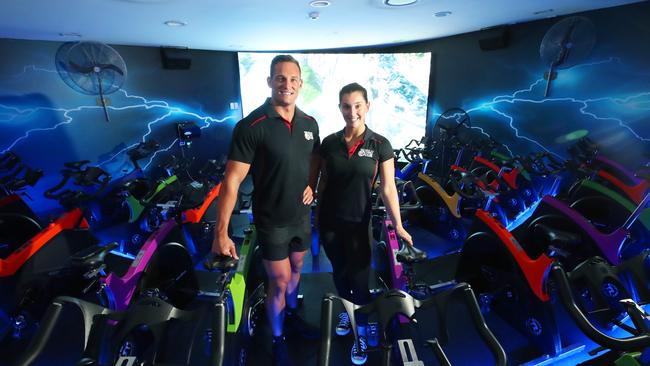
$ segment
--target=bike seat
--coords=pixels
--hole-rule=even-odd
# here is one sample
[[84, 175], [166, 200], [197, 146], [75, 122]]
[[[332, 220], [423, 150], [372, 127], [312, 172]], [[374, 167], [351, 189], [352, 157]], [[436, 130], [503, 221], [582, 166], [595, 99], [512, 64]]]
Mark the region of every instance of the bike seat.
[[560, 244], [564, 247], [569, 246], [574, 246], [581, 243], [581, 239], [580, 235], [573, 233], [561, 230], [556, 229], [541, 223], [538, 223], [533, 226], [533, 235], [537, 236], [541, 236], [547, 243], [552, 244]]
[[215, 255], [214, 253], [210, 253], [206, 258], [203, 264], [205, 268], [211, 271], [214, 270], [218, 270], [224, 272], [236, 267], [238, 263], [238, 259], [232, 258], [234, 257], [223, 255]]
[[398, 262], [405, 263], [415, 263], [423, 261], [427, 258], [427, 253], [412, 246], [404, 244], [396, 254], [396, 258]]
[[90, 268], [97, 267], [104, 262], [105, 257], [108, 252], [120, 246], [115, 242], [113, 242], [104, 246], [92, 246], [84, 249], [73, 254], [71, 261], [73, 265], [82, 267], [86, 267]]

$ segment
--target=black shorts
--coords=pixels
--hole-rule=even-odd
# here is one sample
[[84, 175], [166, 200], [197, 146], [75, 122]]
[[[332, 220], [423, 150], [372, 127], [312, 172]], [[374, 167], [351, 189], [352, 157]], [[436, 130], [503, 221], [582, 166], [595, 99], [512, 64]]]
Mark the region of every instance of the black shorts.
[[306, 251], [311, 244], [311, 224], [309, 217], [305, 217], [302, 223], [285, 226], [256, 226], [257, 234], [257, 240], [262, 251], [262, 258], [271, 261], [283, 260], [288, 257], [291, 252], [301, 252]]

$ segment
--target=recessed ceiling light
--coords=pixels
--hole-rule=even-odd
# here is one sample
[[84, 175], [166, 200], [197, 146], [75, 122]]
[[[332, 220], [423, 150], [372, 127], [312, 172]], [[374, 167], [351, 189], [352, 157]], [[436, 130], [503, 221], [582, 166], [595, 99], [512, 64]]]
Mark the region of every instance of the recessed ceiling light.
[[171, 27], [181, 27], [187, 25], [187, 22], [176, 20], [167, 20], [169, 21], [165, 21], [164, 24]]
[[312, 13], [311, 11], [308, 15], [311, 20], [315, 20], [319, 19], [320, 14], [318, 13], [320, 12], [314, 11]]
[[310, 6], [318, 8], [322, 7], [326, 7], [332, 4], [331, 3], [331, 2], [327, 0], [315, 0], [310, 2]]
[[434, 13], [434, 16], [437, 17], [445, 17], [450, 15], [453, 13], [450, 11], [441, 11]]
[[388, 6], [396, 7], [405, 6], [411, 5], [417, 2], [417, 0], [383, 0], [384, 4]]

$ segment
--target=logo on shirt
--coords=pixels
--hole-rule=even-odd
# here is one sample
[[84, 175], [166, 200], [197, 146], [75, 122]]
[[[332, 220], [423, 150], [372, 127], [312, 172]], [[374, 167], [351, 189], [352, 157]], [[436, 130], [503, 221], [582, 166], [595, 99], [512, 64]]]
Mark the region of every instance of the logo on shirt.
[[304, 135], [306, 140], [313, 140], [313, 133], [310, 131], [304, 131]]
[[361, 148], [363, 149], [359, 149], [358, 156], [363, 157], [368, 157], [372, 158], [374, 154], [374, 151], [370, 149], [365, 149]]

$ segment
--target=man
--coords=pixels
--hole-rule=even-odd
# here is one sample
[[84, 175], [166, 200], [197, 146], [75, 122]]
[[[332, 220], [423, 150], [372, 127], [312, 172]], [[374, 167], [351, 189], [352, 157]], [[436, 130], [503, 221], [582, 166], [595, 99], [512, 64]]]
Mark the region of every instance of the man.
[[289, 362], [283, 332], [283, 326], [285, 319], [288, 326], [300, 332], [305, 338], [314, 338], [318, 336], [316, 329], [306, 324], [296, 313], [298, 288], [303, 259], [311, 239], [310, 206], [313, 200], [313, 189], [317, 180], [318, 162], [317, 152], [320, 142], [318, 126], [315, 120], [296, 107], [296, 100], [303, 83], [299, 63], [291, 56], [279, 55], [272, 60], [267, 83], [272, 93], [265, 103], [239, 122], [235, 127], [217, 208], [217, 224], [212, 249], [213, 253], [238, 258], [234, 243], [228, 236], [228, 226], [235, 203], [240, 184], [250, 170], [252, 174], [254, 188], [253, 199], [253, 215], [256, 226], [258, 242], [262, 250], [263, 263], [268, 279], [266, 310], [273, 336], [273, 364], [285, 365]]

